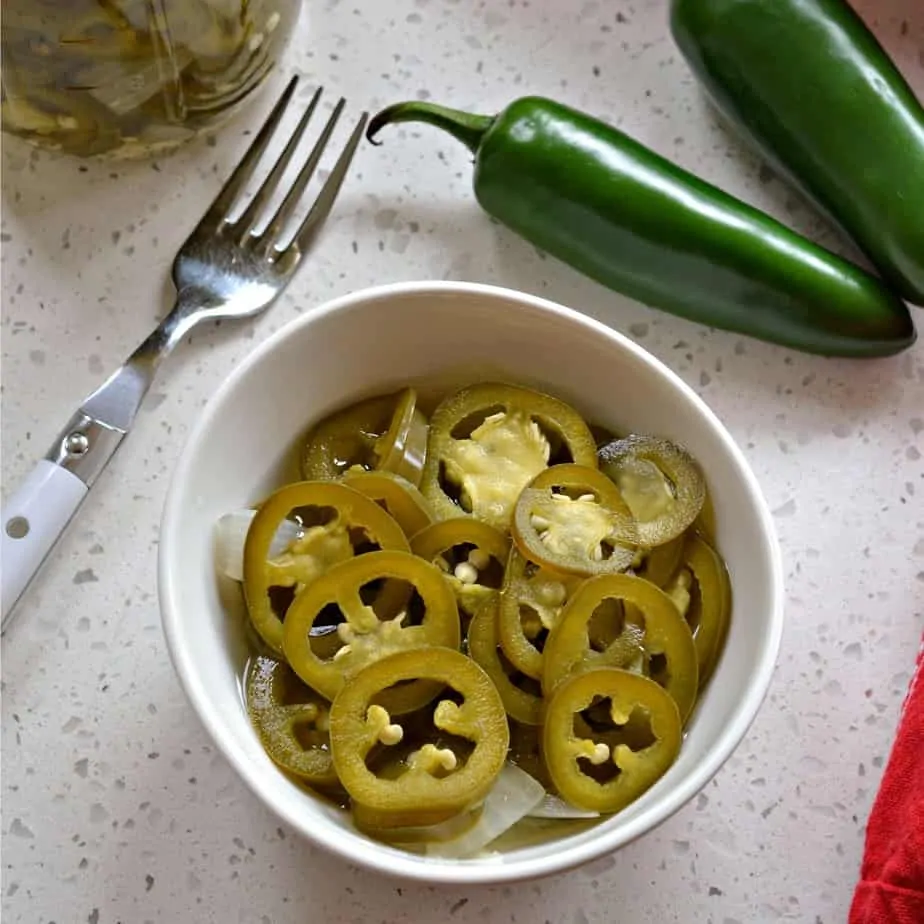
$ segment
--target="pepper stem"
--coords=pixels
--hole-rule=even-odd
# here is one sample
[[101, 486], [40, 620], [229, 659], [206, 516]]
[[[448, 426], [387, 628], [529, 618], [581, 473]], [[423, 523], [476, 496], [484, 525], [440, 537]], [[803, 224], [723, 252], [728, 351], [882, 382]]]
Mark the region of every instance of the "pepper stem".
[[370, 120], [366, 132], [366, 138], [370, 143], [377, 144], [375, 138], [384, 126], [395, 123], [408, 122], [422, 122], [444, 130], [461, 142], [475, 155], [485, 134], [494, 121], [494, 117], [472, 114], [421, 101], [409, 101], [391, 105], [378, 113]]

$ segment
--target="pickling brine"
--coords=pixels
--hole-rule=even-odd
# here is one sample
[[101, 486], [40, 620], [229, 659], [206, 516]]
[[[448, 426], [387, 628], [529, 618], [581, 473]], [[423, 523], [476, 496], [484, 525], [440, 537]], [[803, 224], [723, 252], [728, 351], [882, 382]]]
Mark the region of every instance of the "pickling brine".
[[246, 707], [265, 752], [287, 775], [349, 811], [355, 828], [376, 839], [433, 857], [472, 857], [537, 822], [582, 822], [619, 812], [653, 786], [678, 757], [687, 724], [721, 655], [731, 616], [731, 588], [724, 562], [703, 519], [708, 500], [706, 474], [689, 451], [662, 436], [614, 433], [589, 425], [575, 408], [555, 397], [513, 384], [488, 382], [453, 391], [429, 410], [414, 387], [360, 401], [317, 422], [300, 442], [300, 480], [282, 484], [253, 508], [231, 511], [219, 520], [216, 564], [221, 574], [241, 583], [255, 650], [243, 684]]
[[292, 33], [301, 5], [300, 0], [4, 0], [2, 36], [2, 129], [42, 146], [81, 156], [111, 154], [138, 155], [175, 146], [222, 120], [261, 83], [280, 57]]

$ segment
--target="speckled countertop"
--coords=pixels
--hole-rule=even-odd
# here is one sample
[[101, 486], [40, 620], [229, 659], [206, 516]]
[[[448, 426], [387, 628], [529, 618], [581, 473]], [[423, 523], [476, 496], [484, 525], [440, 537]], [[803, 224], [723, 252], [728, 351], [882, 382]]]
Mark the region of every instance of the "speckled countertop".
[[[2, 916], [4, 924], [145, 924], [151, 922], [386, 924], [447, 921], [466, 924], [704, 921], [722, 924], [783, 920], [830, 924], [844, 920], [859, 864], [865, 820], [884, 765], [924, 619], [924, 343], [894, 359], [864, 363], [814, 358], [698, 327], [616, 297], [488, 222], [471, 199], [467, 154], [433, 131], [364, 149], [311, 261], [279, 304], [256, 324], [202, 331], [172, 358], [125, 446], [41, 575], [3, 644], [2, 749]], [[218, 755], [184, 699], [164, 649], [155, 586], [158, 525], [168, 481], [189, 426], [237, 360], [285, 321], [333, 296], [370, 284], [412, 278], [467, 279], [509, 285], [568, 303], [627, 332], [681, 374], [712, 405], [744, 447], [774, 511], [786, 560], [788, 608], [781, 658], [768, 700], [745, 741], [706, 790], [669, 822], [621, 852], [558, 878], [501, 888], [427, 889], [358, 872], [299, 840], [257, 802]], [[364, 107], [416, 95], [489, 111], [525, 92], [540, 91], [604, 115], [654, 148], [845, 253], [851, 250], [711, 118], [666, 32], [664, 0], [605, 0], [564, 5], [556, 0], [499, 3], [420, 0], [363, 3], [310, 1], [286, 64]], [[134, 164], [83, 164], [5, 142], [3, 154], [2, 464], [4, 492], [46, 448], [79, 399], [129, 352], [166, 308], [169, 261], [240, 152], [259, 105], [249, 116], [167, 158]], [[914, 0], [864, 0], [861, 8], [920, 93], [924, 93], [924, 8]]]

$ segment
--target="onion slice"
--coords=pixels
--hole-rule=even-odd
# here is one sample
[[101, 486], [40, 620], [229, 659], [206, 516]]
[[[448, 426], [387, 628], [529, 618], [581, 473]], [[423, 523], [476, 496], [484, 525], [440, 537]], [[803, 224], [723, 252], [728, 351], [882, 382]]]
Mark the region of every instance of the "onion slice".
[[457, 838], [447, 841], [427, 844], [425, 850], [426, 856], [453, 859], [472, 858], [532, 811], [545, 797], [545, 788], [531, 776], [516, 766], [508, 763], [501, 771], [493, 787], [485, 798], [481, 814], [477, 822]]
[[[219, 573], [235, 581], [243, 582], [244, 548], [249, 527], [256, 513], [254, 509], [242, 509], [224, 515], [217, 521], [215, 529], [215, 557], [216, 567]], [[269, 557], [280, 555], [294, 541], [301, 535], [301, 527], [291, 520], [284, 520], [279, 526], [270, 546]]]
[[566, 802], [559, 797], [550, 793], [546, 793], [543, 799], [528, 813], [528, 817], [550, 819], [589, 819], [599, 817], [599, 812], [588, 811], [577, 808]]

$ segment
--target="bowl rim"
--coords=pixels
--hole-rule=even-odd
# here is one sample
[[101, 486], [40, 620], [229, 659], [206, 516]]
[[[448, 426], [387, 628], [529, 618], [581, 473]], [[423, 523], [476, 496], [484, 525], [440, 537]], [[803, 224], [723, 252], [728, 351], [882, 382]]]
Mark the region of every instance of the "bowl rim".
[[[682, 807], [710, 781], [743, 740], [767, 696], [782, 641], [784, 589], [782, 557], [773, 518], [759, 484], [741, 449], [708, 404], [672, 369], [627, 336], [597, 320], [554, 301], [506, 287], [458, 281], [417, 280], [369, 286], [329, 300], [284, 324], [249, 352], [230, 372], [213, 394], [189, 432], [171, 478], [161, 518], [158, 557], [158, 592], [162, 625], [171, 661], [185, 696], [217, 748], [256, 797], [307, 840], [350, 862], [374, 871], [430, 884], [493, 884], [531, 879], [562, 872], [615, 851], [659, 826]], [[219, 731], [220, 714], [209, 704], [208, 690], [196, 680], [195, 665], [183, 642], [179, 585], [170, 537], [176, 533], [183, 514], [181, 499], [197, 447], [231, 391], [261, 361], [292, 335], [328, 316], [361, 304], [410, 295], [441, 295], [454, 293], [520, 304], [577, 325], [614, 343], [655, 369], [699, 408], [742, 473], [769, 550], [771, 607], [762, 655], [754, 667], [749, 686], [720, 740], [685, 778], [646, 811], [618, 830], [582, 844], [565, 847], [545, 857], [478, 865], [420, 857], [410, 853], [401, 858], [378, 850], [371, 843], [368, 850], [355, 851], [336, 838], [320, 838], [306, 819], [291, 811], [263, 784], [264, 772], [254, 767]]]

